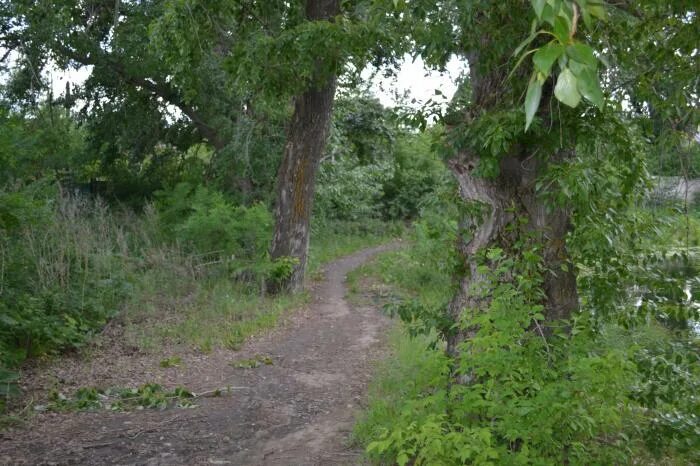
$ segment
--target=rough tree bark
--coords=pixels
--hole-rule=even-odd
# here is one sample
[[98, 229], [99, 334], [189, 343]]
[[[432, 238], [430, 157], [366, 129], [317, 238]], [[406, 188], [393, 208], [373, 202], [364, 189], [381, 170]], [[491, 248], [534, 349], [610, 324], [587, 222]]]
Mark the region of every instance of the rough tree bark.
[[[566, 236], [570, 226], [570, 211], [565, 207], [555, 205], [536, 192], [536, 182], [551, 165], [565, 162], [574, 152], [570, 149], [563, 149], [547, 154], [541, 153], [541, 148], [530, 143], [521, 143], [500, 158], [500, 173], [494, 180], [475, 176], [474, 171], [478, 165], [478, 154], [462, 150], [447, 163], [457, 180], [462, 200], [467, 203], [478, 203], [484, 207], [485, 213], [482, 219], [465, 221], [462, 227], [468, 230], [467, 235], [459, 235], [458, 252], [463, 262], [461, 275], [457, 277], [459, 286], [447, 310], [453, 320], [458, 322], [463, 314], [485, 312], [488, 308], [492, 298], [487, 288], [489, 281], [479, 266], [477, 252], [496, 247], [507, 251], [512, 250], [515, 243], [526, 235], [539, 243], [545, 272], [543, 278], [545, 321], [539, 330], [546, 336], [553, 332], [556, 321], [567, 318], [579, 307], [574, 268], [570, 267], [566, 244]], [[467, 114], [467, 124], [472, 115], [478, 115], [495, 107], [507, 93], [505, 88], [510, 82], [502, 75], [509, 70], [507, 66], [480, 74], [479, 53], [468, 54], [472, 92], [472, 102]], [[454, 358], [460, 358], [458, 345], [475, 334], [476, 328], [458, 330], [448, 337], [447, 353]], [[540, 115], [548, 113], [548, 96], [543, 96]], [[518, 217], [526, 217], [529, 221], [524, 225], [519, 222]], [[551, 86], [546, 92], [551, 93]]]
[[[310, 229], [310, 220], [318, 168], [327, 140], [336, 86], [336, 76], [324, 76], [323, 82], [319, 82], [319, 76], [313, 78], [309, 88], [295, 98], [294, 113], [289, 127], [282, 161], [277, 176], [276, 201], [274, 213], [275, 219], [275, 229], [271, 247], [271, 256], [273, 260], [283, 257], [289, 257], [297, 259], [290, 276], [281, 282], [272, 282], [267, 285], [270, 292], [286, 291], [295, 292], [303, 288], [308, 253]], [[306, 6], [306, 16], [309, 21], [330, 20], [340, 13], [340, 0], [308, 0]]]

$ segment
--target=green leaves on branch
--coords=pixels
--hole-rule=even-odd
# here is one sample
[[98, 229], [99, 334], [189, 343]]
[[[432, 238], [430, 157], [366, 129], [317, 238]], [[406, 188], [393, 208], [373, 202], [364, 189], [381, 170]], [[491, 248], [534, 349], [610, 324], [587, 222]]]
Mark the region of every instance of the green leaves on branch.
[[[603, 107], [604, 99], [598, 77], [598, 59], [590, 46], [575, 40], [579, 18], [583, 18], [587, 27], [591, 27], [591, 17], [606, 20], [606, 14], [602, 1], [598, 0], [530, 0], [536, 16], [533, 21], [531, 34], [517, 48], [513, 56], [521, 55], [515, 67], [516, 69], [528, 54], [532, 54], [534, 69], [530, 79], [525, 99], [524, 108], [526, 116], [526, 130], [529, 128], [540, 105], [543, 85], [550, 76], [556, 76], [554, 95], [561, 103], [573, 108], [577, 107], [583, 98], [599, 108]], [[554, 37], [551, 41], [539, 48], [522, 53], [525, 48], [540, 35], [548, 35]], [[557, 76], [554, 71], [554, 64], [558, 62], [559, 72]], [[536, 30], [543, 25], [544, 29]]]
[[575, 108], [579, 103], [581, 99], [581, 95], [577, 88], [577, 79], [569, 69], [565, 68], [559, 75], [557, 81], [554, 92], [557, 99], [561, 102], [573, 108]]
[[565, 48], [562, 44], [553, 41], [537, 50], [533, 56], [533, 62], [536, 70], [546, 76], [550, 74], [553, 65], [557, 60], [557, 59], [563, 55]]
[[549, 23], [551, 26], [556, 27], [557, 18], [561, 18], [570, 25], [574, 23], [579, 17], [583, 18], [585, 25], [590, 28], [592, 25], [592, 18], [596, 18], [603, 21], [607, 20], [607, 11], [603, 0], [531, 0], [532, 7], [537, 17], [538, 23]]
[[539, 106], [542, 92], [542, 83], [533, 74], [533, 79], [531, 79], [527, 90], [525, 103], [526, 121], [526, 130], [528, 129]]
[[600, 109], [602, 109], [604, 102], [604, 96], [599, 83], [597, 73], [589, 68], [583, 68], [579, 73], [574, 72], [577, 78], [577, 89], [588, 101], [595, 105]]

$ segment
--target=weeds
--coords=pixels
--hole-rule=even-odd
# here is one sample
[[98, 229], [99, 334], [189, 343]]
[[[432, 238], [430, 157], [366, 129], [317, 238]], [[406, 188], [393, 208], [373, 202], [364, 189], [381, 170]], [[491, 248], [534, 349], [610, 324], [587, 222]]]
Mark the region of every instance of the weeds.
[[95, 410], [105, 409], [115, 411], [126, 411], [142, 409], [165, 409], [170, 407], [187, 408], [195, 407], [192, 400], [196, 397], [192, 392], [182, 387], [178, 387], [172, 390], [166, 390], [158, 384], [148, 383], [136, 388], [112, 388], [104, 390], [96, 387], [80, 387], [73, 396], [67, 397], [59, 391], [52, 391], [49, 395], [49, 401], [47, 405], [34, 407], [38, 411], [50, 410], [59, 412]]
[[162, 368], [168, 368], [179, 367], [182, 363], [182, 359], [178, 356], [174, 356], [162, 360], [160, 361], [159, 366]]
[[231, 362], [230, 365], [236, 368], [250, 369], [259, 367], [263, 365], [274, 365], [273, 359], [269, 356], [265, 355], [257, 355], [252, 358], [235, 361]]

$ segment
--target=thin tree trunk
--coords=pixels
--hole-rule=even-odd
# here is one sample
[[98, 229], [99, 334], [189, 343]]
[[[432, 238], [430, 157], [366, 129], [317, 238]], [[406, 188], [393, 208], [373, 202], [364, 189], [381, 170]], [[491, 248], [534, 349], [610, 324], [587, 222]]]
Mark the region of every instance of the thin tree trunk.
[[[293, 116], [288, 131], [282, 162], [278, 172], [275, 211], [275, 228], [271, 249], [272, 260], [287, 256], [296, 260], [291, 275], [284, 280], [268, 283], [268, 289], [272, 292], [286, 291], [295, 292], [303, 288], [308, 255], [311, 216], [316, 179], [321, 157], [325, 148], [329, 129], [336, 86], [336, 76], [329, 76], [320, 84], [313, 78], [311, 86], [302, 94], [296, 97]], [[307, 0], [306, 15], [309, 20], [330, 20], [340, 12], [340, 0]]]

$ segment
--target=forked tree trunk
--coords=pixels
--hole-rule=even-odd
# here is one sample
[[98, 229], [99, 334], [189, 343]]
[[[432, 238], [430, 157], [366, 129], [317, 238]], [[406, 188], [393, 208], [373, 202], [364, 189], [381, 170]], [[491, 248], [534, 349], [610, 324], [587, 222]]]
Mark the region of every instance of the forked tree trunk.
[[[458, 251], [464, 264], [457, 279], [459, 286], [448, 307], [451, 318], [457, 323], [467, 313], [487, 312], [491, 302], [489, 271], [480, 266], [476, 253], [492, 248], [500, 248], [507, 253], [513, 251], [516, 244], [527, 238], [538, 243], [544, 269], [543, 282], [545, 320], [538, 330], [548, 337], [560, 320], [569, 318], [578, 307], [578, 297], [575, 272], [569, 261], [566, 245], [566, 236], [570, 226], [570, 212], [567, 208], [555, 205], [536, 191], [536, 181], [553, 165], [564, 162], [574, 154], [572, 149], [562, 149], [548, 155], [531, 143], [518, 145], [500, 158], [500, 173], [495, 179], [487, 179], [473, 175], [479, 163], [478, 154], [462, 151], [447, 163], [458, 182], [461, 199], [467, 203], [478, 203], [485, 211], [482, 219], [465, 219], [461, 227], [469, 231], [459, 235]], [[478, 115], [495, 107], [508, 92], [502, 87], [509, 84], [502, 74], [509, 67], [479, 75], [478, 53], [469, 55], [472, 103], [467, 115]], [[448, 354], [455, 358], [465, 356], [459, 354], [459, 344], [474, 335], [478, 328], [460, 328], [448, 338]], [[542, 99], [541, 116], [548, 112], [546, 95]], [[526, 218], [528, 223], [522, 223], [519, 218]]]
[[[282, 162], [278, 172], [275, 211], [275, 228], [271, 249], [271, 256], [273, 260], [283, 257], [289, 257], [296, 260], [291, 275], [283, 280], [268, 283], [268, 290], [272, 292], [287, 291], [294, 292], [302, 290], [307, 263], [310, 229], [310, 220], [318, 168], [327, 140], [336, 86], [336, 76], [331, 76], [319, 84], [316, 79], [312, 79], [311, 87], [302, 94], [296, 97], [293, 116], [288, 131]], [[309, 20], [328, 20], [340, 13], [340, 0], [307, 0], [306, 15]]]

